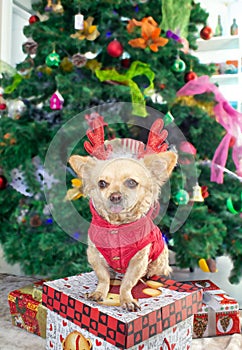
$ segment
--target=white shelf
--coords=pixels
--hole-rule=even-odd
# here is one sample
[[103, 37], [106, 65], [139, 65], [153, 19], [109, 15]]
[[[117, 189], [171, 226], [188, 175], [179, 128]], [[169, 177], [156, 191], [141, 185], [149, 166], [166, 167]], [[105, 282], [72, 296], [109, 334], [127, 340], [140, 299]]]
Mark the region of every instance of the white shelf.
[[242, 41], [239, 35], [233, 36], [229, 35], [229, 36], [212, 37], [210, 40], [197, 39], [198, 49], [193, 52], [194, 56], [198, 57], [201, 63], [207, 64], [212, 63], [224, 63], [228, 60], [233, 60], [238, 62], [238, 73], [234, 74], [227, 74], [215, 75], [211, 77], [211, 81], [218, 84], [222, 94], [228, 101], [232, 101], [237, 104], [237, 108], [240, 112], [242, 109], [242, 74], [241, 70], [242, 48]]
[[219, 82], [217, 83], [225, 85], [238, 84], [239, 82], [239, 74], [221, 74], [219, 75], [213, 75], [211, 78], [212, 81], [215, 82]]
[[209, 40], [197, 39], [198, 49], [198, 51], [214, 51], [223, 50], [239, 49], [239, 45], [240, 39], [238, 35], [233, 36], [229, 35], [230, 36], [223, 36], [213, 37]]

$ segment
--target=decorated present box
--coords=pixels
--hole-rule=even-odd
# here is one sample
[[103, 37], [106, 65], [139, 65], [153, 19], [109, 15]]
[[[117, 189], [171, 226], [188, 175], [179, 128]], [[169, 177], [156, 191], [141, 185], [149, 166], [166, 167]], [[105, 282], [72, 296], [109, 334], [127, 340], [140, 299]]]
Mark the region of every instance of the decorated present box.
[[46, 307], [42, 305], [41, 299], [42, 291], [44, 280], [42, 280], [30, 285], [24, 287], [17, 290], [11, 291], [8, 295], [8, 299], [12, 321], [13, 325], [17, 326], [26, 330], [30, 332], [38, 335], [44, 338], [46, 337], [46, 325], [47, 311]]
[[139, 282], [137, 286], [133, 288], [132, 295], [140, 302], [141, 310], [136, 312], [130, 312], [122, 309], [119, 302], [119, 288], [121, 283], [119, 279], [112, 281], [110, 290], [107, 299], [100, 303], [85, 299], [85, 294], [94, 290], [97, 284], [97, 280], [94, 272], [93, 272], [45, 283], [43, 289], [43, 304], [48, 308], [47, 325], [47, 350], [78, 349], [103, 349], [107, 350], [124, 349], [147, 349], [152, 350], [172, 348], [176, 345], [176, 350], [186, 350], [190, 348], [192, 337], [193, 314], [198, 311], [202, 303], [202, 289], [189, 284], [162, 278], [154, 278], [148, 281]]
[[237, 301], [233, 298], [229, 296], [226, 292], [222, 290], [215, 284], [209, 280], [201, 280], [199, 281], [192, 281], [193, 285], [198, 287], [203, 288], [203, 301], [202, 306], [198, 313], [194, 314], [194, 319], [193, 336], [194, 338], [214, 336], [227, 335], [236, 333], [240, 333], [240, 322], [239, 305]]

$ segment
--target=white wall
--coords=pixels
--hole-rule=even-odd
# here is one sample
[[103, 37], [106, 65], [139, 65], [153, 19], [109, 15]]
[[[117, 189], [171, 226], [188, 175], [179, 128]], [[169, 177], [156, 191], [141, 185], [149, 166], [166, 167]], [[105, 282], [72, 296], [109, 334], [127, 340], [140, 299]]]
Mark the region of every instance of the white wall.
[[23, 27], [28, 24], [28, 20], [30, 16], [31, 0], [20, 0], [16, 1], [10, 0], [0, 0], [0, 59], [9, 64], [13, 66], [22, 61], [23, 61], [26, 56], [22, 50], [22, 44], [27, 40], [23, 33]]
[[201, 7], [205, 9], [209, 14], [207, 25], [211, 27], [215, 31], [216, 26], [218, 17], [219, 14], [221, 17], [221, 21], [223, 29], [223, 35], [230, 35], [230, 27], [232, 24], [233, 18], [235, 18], [239, 28], [239, 33], [242, 34], [242, 0], [202, 0], [198, 1], [195, 2], [200, 3]]
[[11, 57], [11, 65], [14, 66], [18, 63], [22, 62], [25, 59], [26, 55], [22, 50], [22, 44], [27, 41], [27, 39], [24, 35], [23, 32], [23, 28], [24, 26], [29, 24], [28, 20], [31, 15], [27, 12], [16, 5], [13, 5], [12, 16], [12, 36]]

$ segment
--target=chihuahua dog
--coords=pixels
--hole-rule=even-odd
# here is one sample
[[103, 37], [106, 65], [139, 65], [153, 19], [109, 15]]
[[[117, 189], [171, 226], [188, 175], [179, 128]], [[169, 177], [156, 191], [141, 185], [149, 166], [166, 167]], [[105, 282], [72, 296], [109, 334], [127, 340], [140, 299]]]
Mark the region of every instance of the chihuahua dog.
[[157, 275], [168, 275], [171, 271], [168, 261], [168, 249], [158, 227], [152, 222], [157, 213], [158, 199], [161, 187], [168, 179], [177, 161], [177, 156], [175, 152], [167, 151], [167, 144], [163, 142], [167, 135], [166, 129], [161, 131], [164, 122], [159, 119], [153, 124], [146, 147], [142, 142], [129, 139], [116, 139], [104, 142], [102, 127], [98, 126], [94, 130], [87, 133], [90, 142], [86, 141], [85, 148], [93, 156], [86, 156], [72, 155], [69, 160], [70, 165], [82, 180], [83, 185], [82, 190], [84, 195], [90, 198], [90, 208], [92, 215], [92, 220], [88, 233], [88, 243], [87, 256], [90, 264], [95, 272], [98, 279], [98, 284], [95, 291], [86, 296], [90, 299], [98, 302], [106, 299], [110, 286], [111, 271], [123, 274], [120, 290], [120, 303], [123, 308], [130, 311], [135, 311], [140, 308], [139, 303], [132, 297], [132, 289], [142, 277], [147, 276], [147, 278]]

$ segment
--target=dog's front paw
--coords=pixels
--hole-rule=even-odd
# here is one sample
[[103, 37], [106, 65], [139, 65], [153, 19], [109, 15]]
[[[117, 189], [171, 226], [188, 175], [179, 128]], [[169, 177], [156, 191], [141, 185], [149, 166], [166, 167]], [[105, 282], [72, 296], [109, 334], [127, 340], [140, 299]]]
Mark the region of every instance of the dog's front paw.
[[91, 300], [98, 302], [103, 301], [105, 298], [104, 292], [103, 294], [101, 291], [95, 291], [92, 293], [86, 293], [85, 298]]
[[141, 310], [141, 308], [137, 300], [135, 299], [131, 296], [126, 296], [122, 297], [121, 295], [120, 300], [120, 301], [122, 308], [128, 311], [136, 311]]

